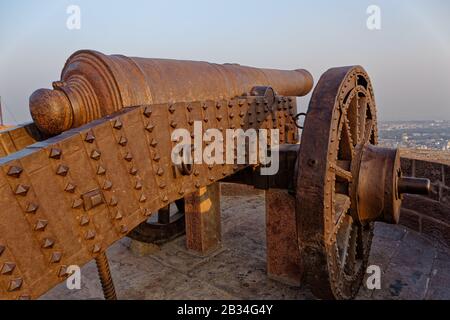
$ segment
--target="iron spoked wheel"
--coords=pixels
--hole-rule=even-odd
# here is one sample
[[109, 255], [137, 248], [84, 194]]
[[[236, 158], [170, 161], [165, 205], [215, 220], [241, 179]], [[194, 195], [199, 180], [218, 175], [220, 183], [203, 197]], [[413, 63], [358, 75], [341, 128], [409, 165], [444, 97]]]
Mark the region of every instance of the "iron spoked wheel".
[[312, 96], [302, 136], [299, 159], [299, 171], [297, 183], [297, 200], [296, 208], [299, 243], [304, 275], [314, 294], [320, 298], [329, 299], [353, 299], [360, 287], [365, 273], [373, 235], [373, 223], [361, 224], [358, 220], [358, 200], [356, 194], [362, 147], [367, 144], [377, 144], [376, 110], [372, 87], [368, 76], [362, 67], [342, 67], [328, 70], [321, 78]]
[[184, 234], [185, 234], [185, 206], [184, 199], [179, 199], [169, 205], [169, 206], [158, 211], [157, 215], [153, 215], [146, 221], [142, 223], [134, 229], [128, 234], [128, 237], [141, 242], [147, 243], [151, 243], [160, 245], [170, 241]]

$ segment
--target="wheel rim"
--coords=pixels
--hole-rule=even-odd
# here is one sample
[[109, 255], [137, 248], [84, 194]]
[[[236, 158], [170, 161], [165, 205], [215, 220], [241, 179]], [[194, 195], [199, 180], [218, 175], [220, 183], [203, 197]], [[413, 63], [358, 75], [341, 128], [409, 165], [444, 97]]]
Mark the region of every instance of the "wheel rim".
[[363, 279], [366, 267], [373, 235], [373, 223], [363, 225], [358, 222], [358, 205], [356, 193], [362, 146], [369, 144], [377, 144], [376, 108], [370, 80], [363, 68], [359, 67], [332, 68], [322, 76], [312, 96], [302, 135], [299, 159], [299, 171], [297, 183], [297, 205], [296, 210], [300, 252], [305, 276], [315, 294], [321, 298], [351, 299], [356, 295]]

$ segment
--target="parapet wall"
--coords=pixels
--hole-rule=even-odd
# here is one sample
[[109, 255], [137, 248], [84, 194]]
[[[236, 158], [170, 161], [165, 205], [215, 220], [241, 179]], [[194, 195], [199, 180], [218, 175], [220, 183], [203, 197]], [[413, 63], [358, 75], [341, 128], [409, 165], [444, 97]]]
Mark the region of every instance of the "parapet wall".
[[402, 212], [400, 223], [412, 229], [429, 236], [439, 243], [450, 247], [450, 152], [443, 151], [403, 150], [402, 151], [402, 168], [404, 175], [430, 179], [432, 183], [432, 192], [428, 197], [412, 195], [405, 195], [403, 203]]

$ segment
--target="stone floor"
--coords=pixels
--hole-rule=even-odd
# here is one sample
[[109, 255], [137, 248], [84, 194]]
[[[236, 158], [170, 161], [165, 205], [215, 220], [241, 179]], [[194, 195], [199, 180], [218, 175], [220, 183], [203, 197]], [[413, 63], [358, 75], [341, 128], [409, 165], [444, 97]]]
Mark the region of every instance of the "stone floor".
[[[243, 196], [222, 196], [222, 213], [223, 243], [222, 248], [208, 257], [200, 257], [184, 249], [184, 238], [177, 239], [151, 254], [142, 255], [142, 250], [130, 250], [135, 247], [130, 239], [122, 239], [108, 250], [112, 273], [119, 299], [315, 299], [307, 287], [296, 288], [284, 285], [267, 278], [265, 260], [265, 226], [264, 199], [261, 193]], [[376, 228], [370, 264], [379, 265], [382, 271], [382, 289], [373, 291], [362, 287], [357, 299], [450, 299], [450, 250], [435, 245], [429, 240], [414, 232], [398, 226], [390, 226], [379, 224]], [[91, 262], [82, 268], [82, 290], [69, 290], [64, 283], [47, 293], [42, 299], [102, 299], [102, 294], [96, 271], [95, 264]]]

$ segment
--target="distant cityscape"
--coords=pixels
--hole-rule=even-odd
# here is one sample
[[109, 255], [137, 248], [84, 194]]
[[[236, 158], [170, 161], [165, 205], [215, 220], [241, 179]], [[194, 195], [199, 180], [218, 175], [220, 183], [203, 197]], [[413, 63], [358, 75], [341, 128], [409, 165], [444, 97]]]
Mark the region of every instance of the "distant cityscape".
[[400, 147], [405, 148], [409, 148], [429, 150], [439, 150], [450, 151], [450, 121], [446, 120], [438, 120], [434, 121], [397, 121], [379, 122], [378, 126], [379, 130], [379, 143], [384, 146], [394, 148]]

